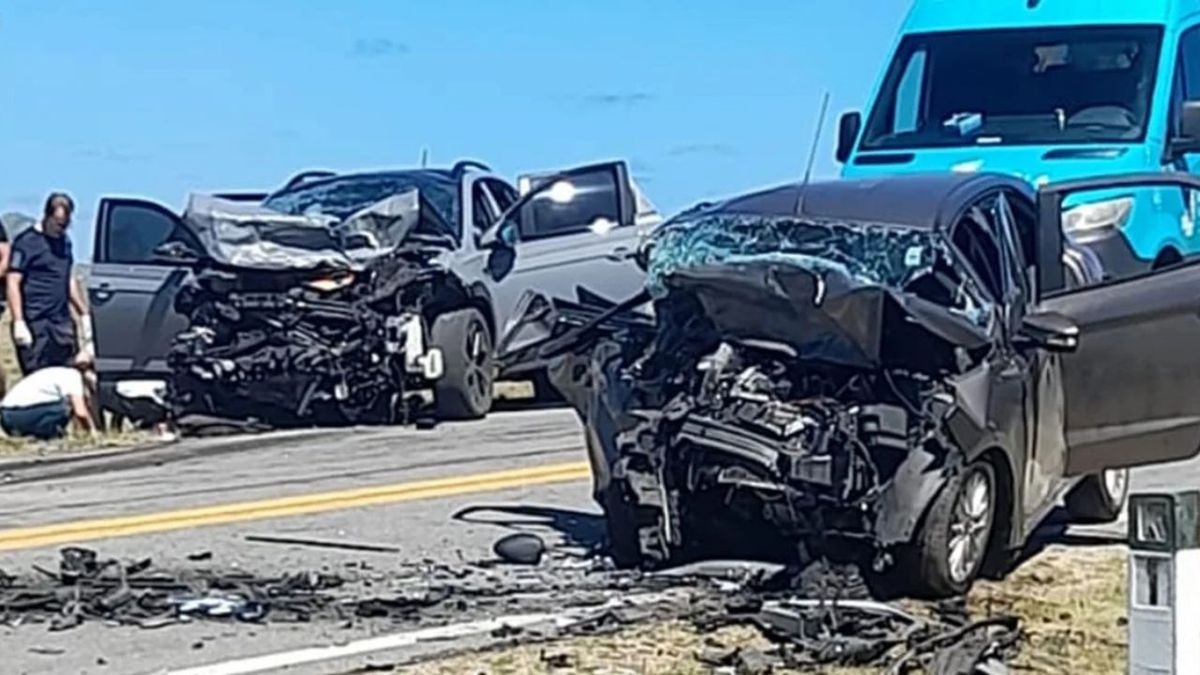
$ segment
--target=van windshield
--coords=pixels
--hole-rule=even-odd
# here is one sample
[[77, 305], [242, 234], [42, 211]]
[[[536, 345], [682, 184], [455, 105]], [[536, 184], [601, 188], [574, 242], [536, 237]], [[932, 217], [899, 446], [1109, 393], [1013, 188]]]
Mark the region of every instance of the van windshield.
[[1162, 38], [1161, 26], [1109, 26], [1053, 29], [1027, 29], [920, 34], [909, 36], [901, 43], [867, 124], [860, 149], [871, 150], [977, 145], [1009, 145], [1140, 141], [1144, 136]]

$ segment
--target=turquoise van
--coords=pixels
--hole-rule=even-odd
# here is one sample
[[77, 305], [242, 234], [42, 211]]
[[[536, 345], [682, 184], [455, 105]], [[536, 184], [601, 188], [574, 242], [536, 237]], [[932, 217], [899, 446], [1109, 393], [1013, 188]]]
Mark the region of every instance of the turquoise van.
[[[840, 119], [837, 156], [847, 178], [911, 172], [1000, 172], [1019, 176], [1036, 186], [1065, 179], [1154, 171], [1200, 172], [1200, 0], [915, 0], [892, 51], [890, 61], [874, 89], [866, 116], [850, 111]], [[1196, 226], [1198, 199], [1180, 189], [1149, 189], [1087, 194], [1063, 214], [1064, 232], [1071, 240], [1096, 252], [1112, 276], [1124, 276], [1178, 262], [1200, 250]]]

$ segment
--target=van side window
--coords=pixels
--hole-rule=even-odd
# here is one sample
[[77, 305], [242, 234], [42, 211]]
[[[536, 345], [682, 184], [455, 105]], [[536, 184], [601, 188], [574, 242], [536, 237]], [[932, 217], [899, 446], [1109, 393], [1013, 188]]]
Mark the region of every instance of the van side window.
[[922, 105], [927, 57], [926, 50], [920, 50], [913, 53], [907, 64], [903, 75], [897, 89], [892, 114], [892, 128], [891, 133], [896, 134], [918, 132]]
[[1179, 57], [1183, 88], [1186, 100], [1200, 100], [1200, 27], [1196, 27], [1189, 30], [1182, 35], [1180, 42], [1180, 52]]

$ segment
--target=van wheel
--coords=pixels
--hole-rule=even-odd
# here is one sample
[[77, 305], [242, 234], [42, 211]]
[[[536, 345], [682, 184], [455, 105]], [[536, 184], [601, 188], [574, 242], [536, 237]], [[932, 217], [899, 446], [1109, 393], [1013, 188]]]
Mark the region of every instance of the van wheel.
[[464, 420], [481, 418], [489, 412], [493, 403], [495, 373], [491, 335], [482, 314], [476, 309], [468, 308], [437, 316], [431, 328], [431, 343], [442, 350], [444, 365], [443, 375], [434, 384], [435, 406], [439, 420]]
[[979, 575], [987, 556], [996, 514], [996, 481], [994, 469], [987, 462], [977, 461], [969, 465], [942, 488], [930, 508], [910, 550], [902, 556], [902, 575], [914, 583], [913, 593], [924, 597], [939, 598], [952, 597], [966, 593]]
[[1065, 499], [1066, 510], [1071, 521], [1080, 524], [1096, 524], [1111, 523], [1119, 518], [1123, 510], [1129, 494], [1129, 469], [1110, 469], [1098, 474], [1089, 475], [1071, 490]]

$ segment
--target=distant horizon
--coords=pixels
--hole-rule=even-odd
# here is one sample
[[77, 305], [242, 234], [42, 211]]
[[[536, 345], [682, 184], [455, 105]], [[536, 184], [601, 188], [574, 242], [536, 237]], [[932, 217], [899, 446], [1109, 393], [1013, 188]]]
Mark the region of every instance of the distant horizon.
[[832, 99], [815, 165], [816, 178], [836, 175], [833, 148], [837, 114], [864, 105], [910, 0], [863, 0], [853, 3], [787, 2], [780, 0], [737, 6], [710, 0], [684, 2], [544, 5], [528, 0], [505, 3], [398, 3], [370, 0], [339, 6], [323, 3], [237, 3], [225, 0], [189, 6], [140, 0], [100, 5], [77, 1], [14, 5], [0, 13], [0, 86], [17, 105], [6, 106], [0, 141], [10, 157], [0, 178], [0, 212], [37, 213], [47, 193], [65, 189], [79, 205], [74, 236], [80, 257], [91, 257], [94, 206], [103, 195], [142, 196], [178, 210], [189, 192], [273, 189], [299, 171], [320, 168], [342, 171], [417, 166], [426, 150], [433, 166], [473, 157], [508, 176], [605, 159], [625, 159], [648, 197], [666, 216], [697, 202], [800, 178], [806, 166], [823, 94]]

